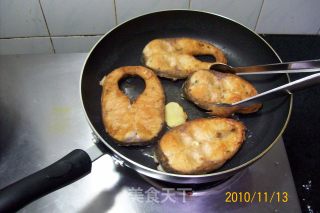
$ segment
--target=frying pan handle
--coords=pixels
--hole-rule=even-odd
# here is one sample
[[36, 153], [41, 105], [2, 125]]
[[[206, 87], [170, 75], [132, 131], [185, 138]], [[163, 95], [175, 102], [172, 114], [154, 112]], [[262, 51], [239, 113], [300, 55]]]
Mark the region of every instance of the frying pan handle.
[[1, 190], [0, 191], [0, 212], [14, 212], [18, 210], [33, 201], [49, 193], [54, 191], [79, 179], [91, 172], [91, 160], [89, 156], [84, 150], [76, 149], [68, 154], [64, 157], [51, 165], [14, 183]]

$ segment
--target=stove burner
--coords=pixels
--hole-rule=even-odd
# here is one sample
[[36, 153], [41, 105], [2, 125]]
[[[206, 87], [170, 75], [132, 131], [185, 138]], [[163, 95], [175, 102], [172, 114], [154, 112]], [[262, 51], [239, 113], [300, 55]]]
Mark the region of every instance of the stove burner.
[[[189, 196], [200, 196], [204, 195], [215, 194], [220, 192], [227, 187], [229, 187], [236, 182], [245, 174], [247, 170], [243, 170], [232, 176], [222, 180], [205, 183], [195, 184], [182, 184], [167, 182], [148, 177], [144, 175], [140, 174], [141, 177], [150, 184], [156, 188], [160, 190], [164, 189], [165, 188], [169, 188], [174, 189], [175, 194], [182, 195], [185, 193]], [[176, 189], [190, 189], [190, 191], [188, 190], [184, 191], [178, 190]]]

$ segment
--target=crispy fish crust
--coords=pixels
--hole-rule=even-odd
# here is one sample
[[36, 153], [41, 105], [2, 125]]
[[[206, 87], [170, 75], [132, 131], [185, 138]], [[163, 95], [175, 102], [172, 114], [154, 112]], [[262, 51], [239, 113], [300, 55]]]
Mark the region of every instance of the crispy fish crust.
[[[112, 137], [117, 140], [119, 144], [126, 145], [138, 145], [145, 144], [158, 135], [158, 134], [162, 128], [164, 121], [164, 104], [165, 98], [162, 86], [156, 74], [151, 70], [141, 66], [127, 66], [116, 69], [103, 78], [101, 82], [103, 88], [101, 100], [103, 122], [107, 133]], [[118, 81], [129, 75], [137, 75], [144, 79], [145, 83], [145, 90], [131, 103], [129, 98], [119, 89]]]
[[210, 55], [214, 56], [217, 62], [223, 63], [227, 63], [227, 60], [222, 51], [213, 45], [209, 43], [202, 41], [194, 39], [188, 38], [168, 38], [164, 39], [156, 39], [151, 41], [144, 47], [143, 52], [143, 63], [148, 67], [154, 70], [159, 76], [174, 79], [181, 79], [186, 78], [192, 73], [200, 69], [209, 69], [213, 63], [205, 62], [199, 60], [194, 57], [196, 55]]
[[205, 70], [201, 70], [196, 72], [189, 76], [183, 87], [184, 94], [186, 98], [202, 108], [210, 111], [210, 113], [214, 115], [223, 117], [227, 117], [231, 115], [236, 112], [245, 114], [252, 113], [257, 111], [261, 108], [262, 104], [254, 104], [250, 106], [246, 107], [232, 107], [217, 105], [223, 103], [230, 104], [247, 98], [256, 95], [257, 93], [256, 89], [250, 83], [236, 75]]
[[156, 149], [156, 156], [164, 170], [168, 172], [182, 174], [203, 174], [211, 172], [220, 167], [237, 152], [245, 139], [245, 126], [240, 122], [232, 119], [222, 118], [202, 118], [191, 121], [172, 129], [161, 138]]

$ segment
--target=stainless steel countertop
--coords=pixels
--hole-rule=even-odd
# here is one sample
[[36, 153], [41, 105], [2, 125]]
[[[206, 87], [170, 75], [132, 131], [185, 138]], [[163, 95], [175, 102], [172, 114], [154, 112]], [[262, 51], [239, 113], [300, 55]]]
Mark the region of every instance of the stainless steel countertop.
[[[81, 107], [79, 91], [79, 82], [81, 69], [87, 54], [77, 53], [70, 54], [34, 55], [6, 56], [0, 56], [0, 111], [1, 115], [0, 124], [0, 189], [5, 186], [52, 163], [76, 148], [85, 149], [92, 145], [92, 134]], [[187, 197], [184, 203], [182, 196], [173, 196], [174, 203], [169, 200], [163, 203], [149, 202], [145, 198], [140, 201], [133, 194], [141, 189], [146, 197], [146, 191], [152, 187], [136, 173], [128, 168], [116, 165], [111, 157], [106, 155], [94, 162], [91, 174], [76, 182], [38, 200], [25, 207], [21, 212], [123, 212], [127, 213], [132, 212], [237, 212], [301, 212], [299, 203], [284, 145], [281, 139], [264, 157], [246, 170], [239, 180], [230, 186], [220, 189], [209, 195]], [[289, 196], [289, 202], [260, 202], [256, 199], [251, 203], [225, 203], [226, 191], [235, 192], [266, 192], [270, 195], [274, 192], [287, 192]], [[160, 199], [164, 196], [159, 194]]]

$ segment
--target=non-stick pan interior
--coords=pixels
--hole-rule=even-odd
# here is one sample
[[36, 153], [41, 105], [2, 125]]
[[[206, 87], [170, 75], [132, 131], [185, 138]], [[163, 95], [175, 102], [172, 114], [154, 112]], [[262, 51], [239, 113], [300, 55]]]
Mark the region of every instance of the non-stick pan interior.
[[[91, 53], [84, 67], [81, 85], [83, 104], [90, 122], [101, 137], [121, 155], [137, 163], [156, 170], [157, 165], [152, 157], [154, 146], [157, 142], [158, 138], [154, 140], [152, 145], [147, 147], [122, 147], [117, 145], [111, 137], [105, 132], [101, 117], [101, 109], [100, 105], [101, 89], [99, 82], [103, 76], [109, 73], [116, 68], [129, 65], [141, 65], [141, 55], [143, 47], [150, 41], [156, 38], [179, 37], [190, 37], [208, 41], [214, 44], [223, 50], [227, 57], [229, 65], [240, 66], [279, 62], [277, 55], [265, 42], [254, 33], [241, 25], [222, 17], [202, 12], [177, 10], [161, 12], [150, 14], [136, 18], [119, 26], [107, 34], [96, 46]], [[258, 112], [250, 115], [239, 115], [234, 118], [243, 121], [247, 128], [247, 139], [237, 154], [221, 168], [216, 171], [224, 171], [246, 163], [258, 156], [272, 144], [281, 132], [287, 120], [290, 109], [290, 97], [284, 97], [265, 102], [262, 109]], [[181, 97], [183, 80], [173, 81], [161, 78], [162, 84], [165, 90], [166, 102], [174, 101], [180, 103], [188, 114], [189, 120], [201, 117], [208, 117], [207, 113]], [[246, 77], [260, 92], [264, 91], [288, 82], [287, 75], [269, 75]], [[130, 79], [121, 83], [129, 95], [135, 93], [143, 87], [142, 83], [136, 84], [140, 79]], [[160, 136], [169, 129], [165, 127]]]

